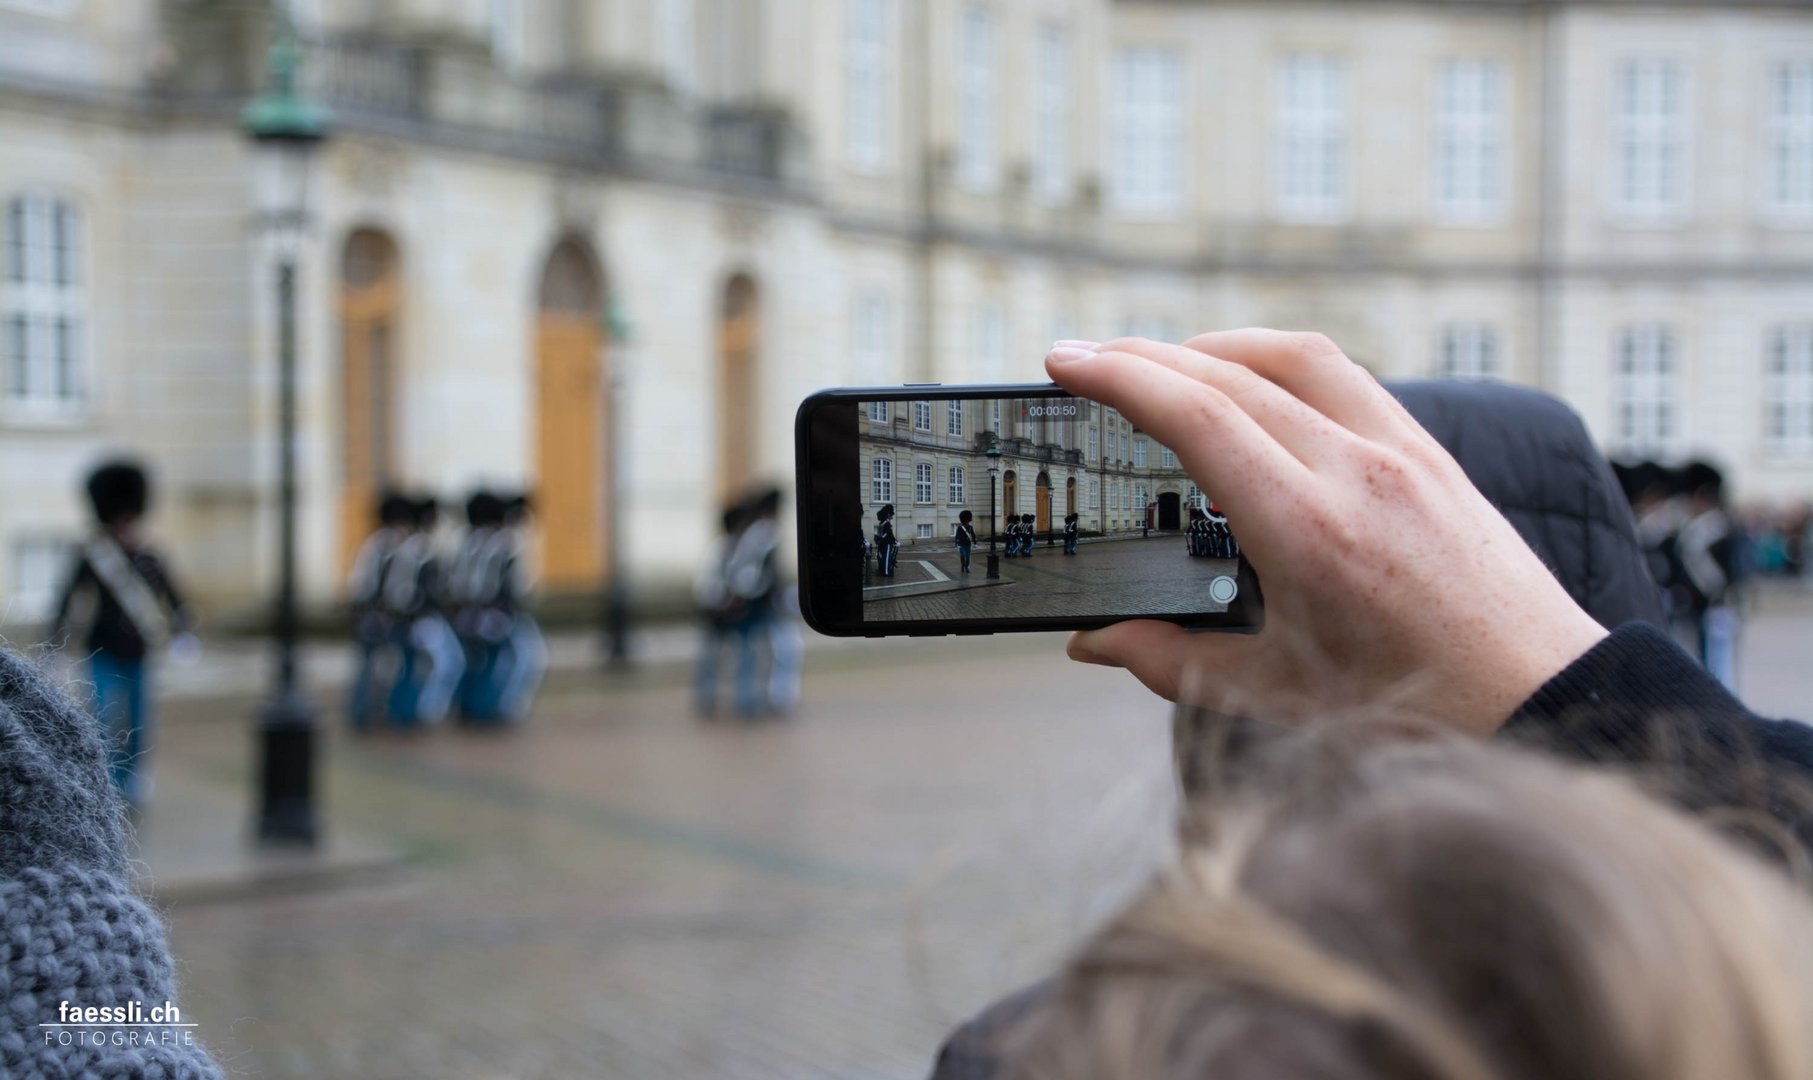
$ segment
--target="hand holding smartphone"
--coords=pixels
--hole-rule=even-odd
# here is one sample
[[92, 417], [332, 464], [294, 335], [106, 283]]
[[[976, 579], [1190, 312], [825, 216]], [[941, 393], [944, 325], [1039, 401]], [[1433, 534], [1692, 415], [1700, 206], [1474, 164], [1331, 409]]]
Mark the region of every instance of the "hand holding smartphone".
[[811, 627], [834, 636], [942, 635], [1095, 628], [1134, 618], [1162, 620], [1189, 627], [1252, 632], [1264, 621], [1259, 586], [1231, 525], [1208, 493], [1198, 490], [1175, 456], [1113, 409], [1048, 385], [910, 386], [824, 390], [803, 402], [796, 421], [801, 610]]

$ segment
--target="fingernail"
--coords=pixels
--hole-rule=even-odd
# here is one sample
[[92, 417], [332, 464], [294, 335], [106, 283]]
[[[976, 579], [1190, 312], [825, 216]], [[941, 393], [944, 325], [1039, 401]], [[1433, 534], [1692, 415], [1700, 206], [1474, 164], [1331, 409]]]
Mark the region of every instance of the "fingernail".
[[1095, 352], [1100, 350], [1099, 342], [1071, 339], [1062, 339], [1054, 342], [1054, 347], [1070, 347]]
[[1109, 659], [1082, 646], [1072, 643], [1067, 650], [1069, 658], [1075, 661], [1090, 664], [1105, 666], [1115, 666]]
[[1056, 345], [1048, 353], [1049, 358], [1063, 362], [1076, 362], [1086, 360], [1096, 356], [1094, 348], [1082, 348], [1065, 345]]

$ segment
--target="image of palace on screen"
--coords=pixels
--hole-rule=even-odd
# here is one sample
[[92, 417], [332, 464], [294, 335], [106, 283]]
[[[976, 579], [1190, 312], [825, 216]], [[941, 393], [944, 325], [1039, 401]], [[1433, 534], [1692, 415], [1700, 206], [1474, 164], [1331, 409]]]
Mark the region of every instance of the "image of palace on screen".
[[996, 524], [1004, 526], [1010, 515], [1033, 514], [1041, 542], [1074, 511], [1084, 536], [1183, 530], [1189, 523], [1189, 509], [1209, 506], [1171, 451], [1159, 445], [1111, 408], [1078, 399], [1032, 398], [983, 401], [877, 401], [860, 404], [859, 437], [865, 518], [872, 522], [875, 509], [891, 503], [896, 509], [895, 533], [904, 548], [928, 542], [948, 543], [962, 510], [971, 511], [979, 540], [990, 536], [991, 486]]

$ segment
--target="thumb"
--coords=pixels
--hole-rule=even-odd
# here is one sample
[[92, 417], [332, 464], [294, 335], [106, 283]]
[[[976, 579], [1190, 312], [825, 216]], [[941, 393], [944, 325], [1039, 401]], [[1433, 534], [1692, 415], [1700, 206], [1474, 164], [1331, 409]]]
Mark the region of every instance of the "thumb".
[[1072, 635], [1066, 651], [1073, 660], [1126, 669], [1156, 694], [1177, 703], [1187, 689], [1193, 699], [1201, 687], [1221, 685], [1226, 674], [1236, 671], [1252, 655], [1256, 639], [1235, 635], [1192, 632], [1176, 624], [1150, 620], [1135, 620]]

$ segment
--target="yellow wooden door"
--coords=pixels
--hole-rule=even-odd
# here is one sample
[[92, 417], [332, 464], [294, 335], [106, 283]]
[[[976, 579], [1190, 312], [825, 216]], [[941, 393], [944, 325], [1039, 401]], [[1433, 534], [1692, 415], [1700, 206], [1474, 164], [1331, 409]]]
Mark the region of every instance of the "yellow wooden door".
[[535, 512], [541, 543], [540, 575], [550, 591], [581, 591], [599, 587], [606, 555], [604, 548], [604, 451], [600, 360], [601, 332], [595, 317], [545, 310], [539, 317], [536, 352], [538, 365]]
[[1051, 490], [1048, 478], [1041, 477], [1041, 482], [1036, 485], [1035, 528], [1039, 533], [1047, 533], [1051, 527]]
[[755, 356], [759, 333], [758, 315], [754, 303], [745, 303], [726, 317], [720, 329], [719, 418], [719, 439], [717, 471], [717, 493], [721, 505], [743, 496], [753, 477], [755, 466], [754, 422], [758, 407], [755, 397]]
[[399, 292], [393, 276], [387, 275], [379, 282], [359, 289], [348, 288], [341, 295], [341, 474], [339, 478], [339, 566], [342, 578], [349, 573], [360, 546], [377, 526], [376, 502], [393, 477], [395, 451], [394, 400]]

